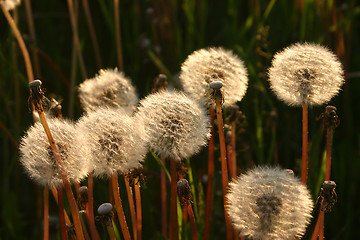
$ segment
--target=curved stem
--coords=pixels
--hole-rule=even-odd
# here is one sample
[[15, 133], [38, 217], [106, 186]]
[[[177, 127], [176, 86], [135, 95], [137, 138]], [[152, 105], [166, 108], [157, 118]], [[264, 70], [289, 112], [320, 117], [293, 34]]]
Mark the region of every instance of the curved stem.
[[301, 182], [306, 185], [307, 181], [308, 165], [308, 105], [303, 105], [302, 112], [303, 113], [302, 116], [303, 116], [302, 121], [303, 125], [302, 132], [302, 165], [301, 178]]
[[122, 205], [120, 195], [118, 183], [118, 176], [119, 175], [115, 174], [111, 177], [112, 183], [113, 195], [115, 202], [116, 209], [122, 232], [125, 240], [129, 240], [131, 239], [128, 227], [126, 221]]
[[45, 185], [44, 188], [44, 222], [44, 240], [48, 240], [49, 238], [49, 189], [48, 185]]
[[137, 231], [138, 240], [141, 240], [142, 238], [142, 214], [141, 203], [141, 199], [140, 184], [138, 176], [135, 180], [135, 189], [136, 207], [137, 223], [136, 227]]
[[137, 225], [136, 216], [134, 203], [132, 190], [131, 190], [128, 177], [124, 174], [124, 179], [125, 185], [127, 192], [128, 199], [130, 211], [132, 227], [134, 240], [138, 240], [136, 227]]
[[218, 127], [220, 146], [221, 165], [222, 175], [222, 182], [223, 194], [224, 210], [224, 214], [227, 233], [227, 238], [228, 240], [232, 239], [232, 229], [230, 220], [225, 208], [227, 200], [226, 199], [227, 190], [228, 186], [228, 173], [226, 155], [226, 149], [224, 132], [223, 121], [221, 105], [221, 101], [220, 99], [216, 99], [216, 111], [218, 123]]
[[214, 173], [214, 116], [215, 114], [213, 106], [210, 106], [210, 119], [211, 135], [209, 140], [208, 155], [208, 172], [207, 191], [206, 202], [205, 219], [204, 236], [204, 240], [208, 240], [209, 238], [212, 209], [213, 195]]

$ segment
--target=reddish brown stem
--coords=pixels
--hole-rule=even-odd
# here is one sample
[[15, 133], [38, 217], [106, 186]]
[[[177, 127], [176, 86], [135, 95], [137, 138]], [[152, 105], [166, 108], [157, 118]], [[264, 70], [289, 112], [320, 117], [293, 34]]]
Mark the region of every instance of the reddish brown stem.
[[316, 226], [315, 224], [314, 230], [312, 235], [311, 240], [317, 240], [319, 234], [320, 220], [320, 216], [322, 212], [323, 211], [320, 211], [318, 217], [316, 221]]
[[[168, 226], [167, 221], [167, 181], [165, 173], [165, 171], [161, 168], [160, 178], [161, 192], [161, 212], [162, 220], [161, 218], [162, 224], [162, 235], [165, 237], [167, 237], [167, 230]], [[164, 164], [165, 166], [165, 158], [161, 157], [161, 160]]]
[[330, 181], [331, 171], [331, 157], [332, 147], [332, 143], [331, 139], [332, 131], [331, 127], [327, 127], [326, 134], [326, 168], [325, 177], [325, 181]]
[[[222, 172], [222, 180], [223, 196], [224, 208], [227, 204], [225, 203], [227, 202], [226, 197], [228, 185], [228, 173], [226, 155], [225, 137], [224, 134], [223, 121], [221, 105], [220, 99], [216, 99], [216, 110], [218, 125], [218, 127], [220, 146], [221, 168]], [[225, 225], [226, 223], [227, 236], [227, 240], [231, 240], [233, 235], [231, 223], [228, 215], [226, 211], [226, 209], [224, 209]]]
[[[58, 199], [61, 197], [59, 195], [60, 193], [58, 195], [58, 191], [56, 188], [52, 187], [51, 190], [55, 200], [58, 205], [58, 207], [61, 206]], [[65, 221], [66, 225], [71, 225], [70, 219], [69, 218], [64, 208], [63, 209], [63, 204], [62, 202], [63, 214], [64, 212]], [[63, 191], [62, 193], [61, 191], [61, 196], [63, 195]], [[60, 192], [60, 188], [59, 190]], [[62, 191], [62, 188], [61, 190]]]
[[178, 231], [178, 227], [177, 208], [177, 173], [176, 166], [177, 164], [175, 160], [171, 158], [170, 163], [171, 183], [171, 190], [170, 209], [170, 239], [173, 240], [177, 240], [179, 236]]
[[136, 206], [136, 207], [137, 225], [136, 225], [138, 240], [141, 240], [142, 238], [142, 217], [141, 200], [140, 185], [139, 178], [136, 178], [135, 181], [135, 187], [134, 185], [135, 190]]
[[188, 220], [187, 207], [183, 207], [185, 208], [182, 208], [183, 218], [185, 225], [187, 224]]
[[108, 182], [109, 196], [109, 204], [110, 202], [113, 206], [114, 204], [114, 200], [112, 186], [112, 182], [110, 179]]
[[227, 160], [228, 164], [228, 170], [230, 177], [231, 180], [232, 178], [232, 172], [234, 172], [233, 168], [232, 157], [233, 153], [232, 155], [232, 146], [230, 142], [226, 147], [227, 156], [228, 162]]
[[125, 240], [129, 240], [131, 239], [128, 227], [126, 221], [122, 205], [120, 195], [118, 183], [118, 176], [119, 175], [115, 174], [111, 177], [112, 182], [113, 194], [114, 199], [118, 217], [123, 235]]
[[302, 117], [303, 115], [302, 121], [303, 125], [302, 132], [302, 165], [301, 178], [301, 182], [306, 185], [307, 181], [308, 165], [308, 105], [304, 104], [302, 113], [303, 112]]
[[49, 238], [49, 189], [48, 185], [45, 185], [44, 188], [44, 222], [44, 232], [43, 234], [44, 240], [48, 240]]
[[191, 204], [190, 204], [185, 208], [187, 208], [187, 212], [189, 216], [192, 230], [192, 238], [193, 240], [197, 240], [198, 239], [196, 225], [195, 219]]
[[60, 223], [61, 235], [61, 239], [63, 240], [67, 240], [68, 238], [66, 225], [65, 218], [65, 214], [63, 198], [63, 192], [62, 188], [59, 188], [57, 192], [58, 192], [58, 202], [57, 200], [58, 206], [59, 217]]
[[94, 211], [93, 207], [94, 203], [93, 192], [93, 176], [92, 172], [90, 172], [88, 178], [88, 201], [87, 208], [88, 218], [90, 229], [91, 235], [93, 240], [94, 239], [99, 240], [100, 238], [99, 234], [96, 228], [94, 216]]
[[133, 234], [134, 239], [136, 240], [138, 239], [136, 226], [137, 226], [136, 216], [134, 203], [132, 190], [130, 187], [128, 176], [124, 175], [124, 179], [125, 185], [127, 192], [128, 199], [130, 211], [131, 219]]
[[208, 155], [208, 172], [207, 191], [206, 202], [205, 219], [204, 236], [204, 240], [208, 240], [209, 238], [210, 231], [211, 215], [212, 211], [213, 193], [214, 171], [214, 115], [215, 115], [213, 106], [210, 106], [210, 119], [211, 135], [209, 140]]
[[38, 111], [39, 117], [49, 141], [51, 148], [57, 164], [60, 170], [61, 178], [62, 176], [63, 184], [65, 189], [69, 204], [73, 219], [76, 235], [78, 239], [84, 239], [83, 231], [81, 225], [80, 217], [78, 208], [72, 191], [70, 183], [65, 171], [62, 160], [60, 156], [58, 148], [53, 138], [46, 120], [45, 115], [42, 111]]
[[320, 221], [319, 224], [319, 240], [323, 240], [324, 238], [324, 218], [325, 216], [324, 211], [320, 211], [319, 220]]
[[119, 69], [123, 71], [124, 70], [122, 52], [122, 44], [121, 37], [120, 18], [120, 13], [119, 4], [120, 6], [119, 0], [114, 0], [114, 6], [115, 24], [116, 43], [116, 48], [118, 64]]
[[237, 169], [237, 163], [236, 146], [236, 123], [234, 120], [231, 125], [232, 125], [231, 144], [232, 148], [231, 157], [231, 165], [232, 167], [230, 173], [230, 178], [233, 179], [236, 177]]

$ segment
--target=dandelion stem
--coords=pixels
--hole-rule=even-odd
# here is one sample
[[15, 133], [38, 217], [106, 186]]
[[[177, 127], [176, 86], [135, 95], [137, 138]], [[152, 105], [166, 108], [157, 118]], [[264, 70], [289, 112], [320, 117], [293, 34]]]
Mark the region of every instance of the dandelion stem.
[[141, 202], [140, 185], [139, 177], [138, 176], [135, 180], [135, 187], [134, 185], [135, 190], [136, 206], [137, 224], [137, 232], [138, 240], [141, 240], [142, 238], [142, 215]]
[[302, 165], [301, 178], [301, 182], [306, 185], [307, 181], [308, 163], [308, 105], [304, 104], [302, 109], [303, 109], [302, 113], [303, 111], [302, 117], [303, 115], [302, 121], [303, 125], [302, 132]]
[[236, 123], [234, 120], [231, 124], [232, 128], [231, 140], [232, 151], [231, 152], [231, 160], [230, 160], [232, 168], [231, 169], [230, 174], [230, 178], [233, 179], [236, 177], [237, 168], [236, 151]]
[[58, 208], [60, 223], [61, 235], [61, 239], [63, 240], [67, 240], [68, 238], [66, 226], [65, 217], [65, 212], [63, 198], [63, 192], [62, 188], [59, 188], [57, 192], [58, 192], [57, 202], [58, 204]]
[[8, 22], [17, 40], [22, 53], [24, 58], [25, 65], [27, 72], [28, 81], [29, 83], [33, 81], [34, 80], [34, 76], [30, 58], [29, 53], [27, 49], [23, 39], [19, 30], [11, 16], [9, 12], [9, 11], [4, 8], [3, 4], [1, 4], [0, 7], [4, 14], [4, 15]]
[[137, 227], [136, 216], [134, 204], [132, 189], [130, 187], [129, 180], [125, 173], [124, 175], [124, 179], [125, 185], [127, 192], [129, 205], [131, 218], [132, 227], [134, 240], [136, 240], [138, 239], [137, 234], [136, 225]]
[[191, 204], [190, 204], [185, 208], [187, 208], [187, 212], [189, 216], [192, 230], [192, 238], [193, 240], [197, 240], [198, 239], [196, 225], [195, 219]]
[[66, 192], [72, 215], [75, 229], [77, 238], [83, 240], [84, 238], [83, 231], [81, 225], [80, 219], [79, 212], [71, 187], [69, 180], [65, 172], [65, 171], [62, 160], [60, 156], [58, 148], [53, 138], [46, 120], [44, 112], [40, 111], [38, 111], [39, 117], [42, 125], [45, 131], [47, 136], [54, 156], [59, 167], [63, 182], [64, 187]]
[[[161, 207], [162, 225], [162, 235], [165, 237], [167, 237], [167, 202], [167, 188], [166, 184], [167, 182], [165, 174], [165, 171], [161, 168], [160, 178], [161, 192]], [[161, 160], [165, 166], [165, 158], [162, 157]]]
[[169, 235], [171, 240], [176, 240], [179, 238], [178, 227], [177, 207], [177, 172], [176, 168], [177, 162], [173, 159], [171, 159], [170, 162], [171, 185], [171, 190], [170, 209], [170, 233]]
[[330, 181], [331, 171], [331, 161], [332, 143], [332, 138], [331, 140], [332, 134], [332, 127], [330, 126], [331, 127], [327, 127], [326, 134], [326, 168], [325, 177], [325, 181]]
[[[226, 149], [224, 131], [222, 114], [221, 103], [221, 99], [217, 98], [216, 101], [216, 111], [218, 124], [218, 128], [220, 145], [221, 166], [222, 174], [222, 179], [223, 197], [224, 205], [225, 207], [227, 201], [226, 198], [227, 191], [228, 185], [228, 173], [226, 155]], [[227, 238], [228, 240], [232, 239], [232, 229], [230, 220], [228, 215], [224, 209], [224, 214], [227, 233]]]
[[[64, 214], [65, 222], [67, 225], [71, 225], [70, 219], [69, 218], [64, 208], [63, 201], [63, 196], [62, 198], [63, 194], [62, 189], [61, 190], [61, 194], [60, 191], [60, 187], [59, 189], [59, 193], [58, 195], [58, 190], [54, 187], [52, 187], [51, 190], [55, 200], [58, 205], [59, 208], [62, 208], [62, 210]], [[62, 202], [59, 202], [60, 196]]]
[[112, 222], [111, 223], [106, 225], [107, 231], [109, 235], [110, 240], [116, 240], [116, 237]]
[[119, 175], [115, 174], [111, 176], [112, 183], [113, 195], [115, 202], [116, 209], [117, 211], [118, 217], [123, 235], [125, 240], [129, 240], [131, 239], [128, 227], [126, 221], [122, 205], [120, 195], [118, 183], [118, 176]]
[[45, 185], [44, 190], [44, 224], [44, 240], [48, 240], [49, 238], [49, 189], [48, 185]]
[[206, 203], [205, 218], [204, 239], [204, 240], [208, 240], [209, 238], [210, 230], [211, 216], [212, 210], [213, 194], [214, 172], [214, 116], [215, 114], [213, 106], [210, 106], [210, 121], [211, 135], [209, 140], [208, 155], [208, 171], [207, 192]]
[[96, 228], [94, 216], [94, 211], [93, 206], [94, 202], [93, 193], [93, 174], [94, 173], [90, 172], [88, 178], [88, 202], [87, 206], [88, 220], [89, 222], [92, 239], [100, 240], [100, 237], [98, 232]]
[[117, 56], [118, 64], [119, 69], [123, 71], [124, 69], [123, 62], [122, 49], [121, 32], [120, 23], [120, 19], [119, 0], [114, 0], [114, 9], [115, 21], [116, 47]]

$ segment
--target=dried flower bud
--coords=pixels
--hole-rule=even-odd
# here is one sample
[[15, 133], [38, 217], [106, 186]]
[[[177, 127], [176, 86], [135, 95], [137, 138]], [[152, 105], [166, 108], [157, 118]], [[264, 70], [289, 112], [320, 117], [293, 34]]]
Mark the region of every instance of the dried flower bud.
[[226, 208], [235, 228], [240, 231], [242, 235], [247, 235], [253, 239], [293, 239], [302, 235], [311, 217], [312, 206], [313, 206], [310, 194], [306, 187], [292, 174], [279, 168], [258, 167], [240, 176], [229, 184], [229, 192], [226, 197], [228, 201]]
[[20, 4], [21, 1], [19, 0], [0, 0], [0, 5], [1, 5], [7, 10], [13, 10], [16, 6]]
[[86, 207], [87, 202], [88, 204], [88, 188], [85, 186], [83, 186], [78, 189], [78, 197], [77, 201], [78, 205], [80, 208], [81, 209], [85, 209]]
[[[31, 178], [38, 183], [42, 185], [49, 185], [49, 187], [57, 187], [62, 186], [62, 179], [60, 171], [43, 128], [40, 123], [37, 123], [29, 129], [24, 137], [22, 138], [20, 146], [20, 161]], [[86, 143], [77, 130], [72, 122], [58, 119], [48, 119], [48, 124], [51, 130], [54, 139], [58, 147], [61, 159], [62, 159], [65, 171], [70, 181], [78, 182], [87, 176], [88, 168], [88, 163], [89, 153]]]
[[321, 45], [306, 43], [303, 44], [297, 43], [286, 48], [275, 55], [268, 73], [271, 88], [275, 93], [279, 99], [292, 106], [313, 105], [318, 105], [323, 104], [331, 100], [331, 98], [339, 92], [340, 88], [344, 81], [342, 65], [334, 53]]
[[28, 101], [29, 107], [31, 104], [33, 105], [35, 110], [39, 112], [43, 112], [45, 107], [47, 106], [47, 101], [49, 100], [45, 97], [44, 92], [41, 87], [42, 83], [40, 80], [35, 80], [29, 83], [30, 92], [30, 96]]
[[182, 207], [187, 206], [191, 204], [192, 200], [192, 196], [191, 189], [189, 183], [186, 179], [182, 179], [177, 182], [177, 194], [179, 198]]
[[138, 98], [134, 87], [129, 79], [121, 72], [119, 72], [116, 68], [114, 69], [100, 70], [98, 75], [92, 79], [88, 79], [82, 83], [79, 87], [79, 93], [80, 101], [85, 111], [93, 111], [102, 106], [113, 107], [121, 107], [125, 108], [130, 111], [134, 110], [134, 106], [138, 103]]
[[102, 221], [100, 222], [106, 226], [108, 226], [112, 223], [113, 213], [113, 207], [111, 203], [104, 203], [99, 206], [97, 211], [100, 216], [97, 217], [97, 220]]
[[134, 168], [139, 168], [147, 151], [146, 146], [148, 137], [144, 129], [144, 125], [141, 120], [134, 122], [132, 118], [129, 117], [123, 109], [117, 108], [100, 108], [95, 111], [91, 112], [79, 119], [77, 124], [88, 143], [92, 153], [89, 160], [92, 164], [91, 169], [96, 177], [109, 177], [119, 172], [126, 172]]
[[189, 157], [199, 151], [201, 147], [205, 145], [210, 135], [208, 118], [204, 110], [196, 102], [180, 92], [172, 91], [162, 91], [148, 96], [140, 102], [140, 106], [136, 114], [136, 118], [143, 121], [147, 132], [150, 137], [149, 146], [151, 150], [164, 157], [168, 157], [177, 160]]
[[186, 92], [202, 104], [206, 105], [210, 103], [209, 98], [210, 93], [211, 93], [209, 84], [213, 82], [222, 82], [223, 85], [222, 92], [224, 99], [224, 106], [226, 107], [231, 105], [242, 99], [247, 89], [248, 78], [247, 75], [247, 71], [242, 60], [230, 51], [224, 49], [220, 47], [217, 48], [201, 49], [192, 53], [185, 61], [182, 65], [181, 70], [180, 79], [185, 91]]
[[321, 193], [320, 191], [321, 206], [320, 210], [326, 212], [331, 211], [332, 206], [337, 202], [337, 195], [335, 191], [336, 185], [337, 184], [333, 181], [324, 181], [323, 185], [322, 183]]

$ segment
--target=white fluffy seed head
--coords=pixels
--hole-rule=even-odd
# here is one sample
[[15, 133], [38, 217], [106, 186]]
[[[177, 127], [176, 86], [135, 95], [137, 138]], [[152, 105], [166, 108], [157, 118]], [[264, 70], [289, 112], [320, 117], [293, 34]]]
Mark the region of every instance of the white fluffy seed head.
[[146, 145], [148, 137], [145, 131], [143, 122], [139, 120], [135, 121], [121, 108], [99, 108], [95, 111], [90, 112], [79, 119], [77, 124], [83, 135], [87, 140], [92, 153], [90, 160], [92, 164], [90, 171], [93, 171], [94, 176], [111, 178], [110, 177], [114, 174], [126, 172], [132, 169], [140, 167], [147, 150]]
[[120, 72], [116, 68], [114, 69], [100, 70], [98, 75], [93, 78], [85, 80], [79, 87], [79, 95], [81, 104], [85, 111], [93, 111], [102, 106], [115, 107], [122, 107], [130, 111], [133, 111], [138, 101], [138, 96], [137, 96], [135, 88], [131, 83], [130, 79], [126, 78], [124, 74]]
[[207, 105], [211, 102], [209, 96], [211, 92], [210, 83], [220, 81], [223, 83], [222, 91], [224, 98], [224, 106], [228, 107], [241, 100], [246, 93], [248, 81], [248, 76], [246, 68], [242, 60], [231, 51], [218, 47], [217, 48], [201, 49], [192, 53], [185, 61], [182, 65], [181, 69], [180, 78], [185, 92], [202, 104]]
[[[63, 183], [59, 168], [57, 164], [46, 135], [41, 123], [37, 123], [29, 129], [24, 137], [22, 138], [20, 146], [20, 161], [28, 174], [34, 181], [41, 185], [47, 185], [50, 187], [57, 187], [62, 186]], [[55, 142], [57, 144], [61, 158], [63, 162], [64, 168], [68, 177], [71, 182], [78, 182], [87, 176], [89, 166], [87, 161], [89, 156], [88, 148], [85, 147], [86, 143], [77, 130], [72, 122], [66, 120], [54, 119], [48, 119], [48, 124]]]
[[142, 119], [145, 124], [145, 128], [150, 137], [149, 144], [150, 149], [159, 155], [177, 160], [189, 157], [199, 151], [202, 146], [206, 145], [207, 140], [210, 136], [208, 117], [202, 107], [195, 101], [191, 99], [181, 92], [173, 91], [161, 91], [156, 93], [149, 95], [144, 99], [140, 101], [140, 105], [135, 115], [136, 119]]
[[286, 48], [282, 51], [277, 53], [274, 58], [268, 72], [271, 90], [272, 89], [279, 99], [291, 106], [314, 105], [319, 105], [329, 102], [339, 91], [344, 82], [344, 73], [340, 62], [334, 53], [321, 45], [308, 43], [296, 43]]
[[241, 175], [229, 184], [229, 191], [227, 195], [227, 204], [226, 208], [235, 228], [240, 231], [242, 235], [258, 240], [268, 239], [289, 240], [303, 235], [311, 217], [311, 213], [313, 205], [309, 191], [294, 175], [278, 167], [257, 167], [244, 174]]
[[19, 5], [21, 1], [19, 0], [0, 0], [0, 5], [2, 5], [6, 10], [10, 10], [14, 9], [17, 5]]

